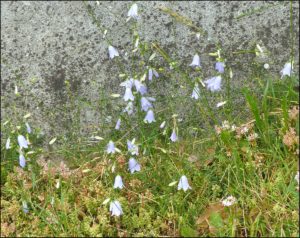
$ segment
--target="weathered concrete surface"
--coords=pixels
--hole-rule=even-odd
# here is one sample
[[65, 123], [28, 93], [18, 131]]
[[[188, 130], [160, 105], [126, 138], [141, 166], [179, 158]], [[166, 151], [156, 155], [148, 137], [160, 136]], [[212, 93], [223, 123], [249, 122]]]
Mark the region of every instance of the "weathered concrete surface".
[[[40, 126], [49, 135], [70, 132], [71, 121], [78, 119], [80, 130], [89, 133], [101, 128], [104, 124], [114, 127], [116, 106], [113, 102], [103, 102], [101, 98], [113, 93], [123, 93], [119, 85], [120, 81], [118, 77], [119, 71], [116, 63], [108, 59], [108, 44], [103, 40], [103, 36], [88, 14], [86, 8], [81, 1], [55, 2], [39, 2], [21, 1], [17, 2], [1, 1], [1, 81], [2, 97], [1, 110], [2, 118], [6, 119], [12, 115], [13, 107], [14, 89], [17, 84], [21, 95], [15, 102], [19, 114], [29, 111], [33, 114], [31, 121], [35, 126]], [[155, 41], [172, 56], [177, 58], [181, 65], [189, 65], [195, 52], [200, 53], [204, 77], [212, 76], [214, 60], [208, 54], [216, 49], [214, 43], [219, 41], [226, 52], [252, 49], [258, 42], [271, 52], [271, 59], [267, 60], [270, 65], [270, 71], [278, 74], [290, 55], [290, 1], [280, 2], [247, 1], [243, 2], [215, 1], [185, 1], [177, 2], [143, 1], [138, 3], [140, 16], [138, 27], [142, 39], [150, 42]], [[103, 26], [108, 29], [107, 36], [123, 55], [131, 40], [129, 27], [132, 21], [126, 22], [127, 13], [132, 2], [95, 2], [88, 2]], [[242, 54], [230, 59], [235, 75], [234, 80], [237, 85], [243, 85], [254, 55]], [[207, 36], [202, 36], [197, 40], [193, 31], [187, 26], [176, 21], [169, 15], [159, 10], [160, 5], [166, 7], [192, 20], [194, 24], [207, 32]], [[295, 71], [299, 73], [299, 3], [295, 1], [293, 5], [293, 17], [295, 60]], [[70, 82], [70, 94], [67, 93], [66, 80]], [[74, 108], [80, 104], [81, 111], [76, 114]], [[240, 16], [248, 11], [252, 11], [250, 15]], [[107, 118], [107, 114], [112, 116], [112, 122]], [[72, 97], [76, 99], [72, 106]]]

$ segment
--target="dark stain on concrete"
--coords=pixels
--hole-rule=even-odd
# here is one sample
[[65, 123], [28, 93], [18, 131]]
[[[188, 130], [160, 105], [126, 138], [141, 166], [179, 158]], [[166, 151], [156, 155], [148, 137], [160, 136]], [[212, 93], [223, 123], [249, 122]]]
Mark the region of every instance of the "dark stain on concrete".
[[48, 86], [50, 86], [51, 90], [55, 92], [61, 92], [64, 88], [65, 84], [65, 80], [66, 74], [65, 69], [61, 68], [61, 65], [57, 65], [54, 70], [51, 74], [46, 76], [45, 79]]

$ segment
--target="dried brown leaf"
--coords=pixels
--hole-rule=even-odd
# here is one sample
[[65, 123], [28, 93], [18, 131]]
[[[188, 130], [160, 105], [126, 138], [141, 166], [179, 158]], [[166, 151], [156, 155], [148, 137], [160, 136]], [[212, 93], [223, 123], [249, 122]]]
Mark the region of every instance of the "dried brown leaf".
[[216, 203], [210, 204], [198, 218], [196, 222], [198, 226], [199, 224], [200, 226], [206, 224], [208, 225], [207, 220], [208, 222], [209, 217], [214, 213], [219, 213], [223, 214], [224, 212], [224, 208], [225, 208], [220, 202]]

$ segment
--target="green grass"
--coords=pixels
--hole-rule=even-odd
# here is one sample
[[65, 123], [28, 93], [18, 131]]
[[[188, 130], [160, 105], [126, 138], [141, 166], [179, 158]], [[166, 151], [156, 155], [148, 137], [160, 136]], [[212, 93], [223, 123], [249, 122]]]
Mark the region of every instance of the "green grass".
[[[144, 128], [144, 138], [150, 137], [151, 140], [142, 144], [147, 150], [146, 154], [137, 157], [143, 168], [140, 172], [130, 174], [127, 169], [126, 145], [120, 142], [116, 145], [124, 153], [111, 156], [104, 153], [106, 142], [101, 141], [95, 145], [82, 144], [58, 148], [54, 151], [46, 152], [36, 150], [24, 171], [17, 165], [17, 153], [15, 149], [5, 150], [2, 144], [1, 172], [1, 236], [8, 236], [274, 236], [299, 236], [298, 226], [299, 196], [295, 177], [297, 170], [299, 144], [286, 145], [282, 140], [289, 129], [294, 128], [298, 139], [299, 131], [299, 114], [295, 119], [291, 114], [291, 109], [298, 104], [298, 93], [294, 91], [295, 79], [286, 77], [284, 80], [267, 81], [262, 89], [255, 95], [248, 90], [244, 90], [245, 99], [251, 112], [245, 122], [250, 131], [244, 135], [237, 136], [243, 126], [241, 121], [237, 126], [236, 131], [222, 130], [220, 134], [216, 133], [212, 127], [197, 137], [190, 136], [181, 129], [180, 140], [172, 144], [160, 131], [151, 137], [149, 133], [152, 128]], [[111, 217], [108, 204], [102, 204], [108, 198], [117, 200], [121, 203], [124, 214], [120, 217]], [[180, 175], [186, 175], [192, 188], [186, 192], [176, 190]], [[52, 166], [58, 173], [47, 171], [40, 165], [41, 158], [48, 158], [53, 161]], [[237, 197], [237, 203], [229, 207], [222, 206], [220, 200], [230, 195]], [[114, 178], [118, 174], [122, 176], [125, 188], [121, 190], [113, 189]], [[70, 167], [71, 175], [59, 169], [59, 161], [63, 161]], [[25, 214], [22, 210], [22, 201], [28, 201], [29, 213]], [[247, 137], [255, 132], [259, 136], [251, 142]], [[60, 180], [60, 188], [54, 187]], [[34, 141], [34, 135], [30, 135]]]

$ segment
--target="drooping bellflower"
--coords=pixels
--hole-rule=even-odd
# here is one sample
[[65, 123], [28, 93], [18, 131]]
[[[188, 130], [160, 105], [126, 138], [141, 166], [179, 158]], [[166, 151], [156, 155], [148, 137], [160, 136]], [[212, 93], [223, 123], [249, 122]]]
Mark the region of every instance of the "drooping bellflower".
[[200, 90], [198, 84], [196, 83], [193, 90], [191, 97], [197, 100], [198, 98], [199, 100]]
[[128, 150], [131, 154], [132, 155], [138, 155], [139, 153], [138, 146], [134, 144], [134, 138], [132, 141], [128, 140], [127, 139], [127, 144]]
[[142, 97], [141, 100], [141, 110], [145, 111], [146, 112], [151, 108], [153, 107], [152, 103], [149, 101], [155, 101], [155, 99], [150, 97]]
[[170, 137], [170, 138], [172, 142], [176, 142], [178, 139], [177, 135], [176, 134], [175, 130], [174, 128]]
[[22, 135], [18, 135], [18, 139], [17, 137], [18, 141], [18, 143], [21, 149], [24, 148], [28, 148], [28, 143], [24, 136]]
[[19, 164], [23, 169], [26, 165], [26, 161], [24, 155], [21, 153], [19, 156]]
[[132, 93], [131, 88], [127, 88], [127, 86], [125, 92], [123, 99], [125, 100], [123, 101], [128, 101], [129, 100], [134, 101], [134, 97]]
[[211, 91], [213, 92], [221, 90], [221, 80], [222, 80], [221, 76], [218, 76], [214, 77], [203, 82], [206, 84], [207, 84], [207, 88]]
[[135, 171], [139, 171], [141, 170], [141, 166], [134, 158], [130, 158], [129, 163], [129, 169], [131, 173], [134, 173]]
[[198, 67], [201, 67], [200, 62], [200, 58], [198, 54], [194, 55], [192, 63], [191, 62], [190, 66]]
[[182, 190], [187, 191], [188, 189], [192, 189], [189, 184], [188, 181], [187, 177], [184, 175], [180, 178], [178, 185], [178, 190], [184, 189]]
[[111, 216], [119, 216], [123, 214], [122, 208], [121, 207], [121, 203], [120, 205], [119, 201], [115, 201], [117, 200], [113, 201], [110, 204], [110, 208]]
[[157, 79], [158, 77], [159, 79], [159, 74], [158, 73], [155, 69], [151, 68], [150, 68], [148, 72], [148, 79], [151, 81], [153, 77], [153, 73]]
[[150, 109], [147, 113], [144, 119], [145, 124], [146, 123], [150, 123], [155, 122], [154, 112]]
[[116, 150], [113, 140], [112, 142], [111, 139], [107, 145], [107, 150], [106, 150], [108, 154], [113, 154], [117, 151]]
[[215, 67], [216, 70], [220, 73], [224, 73], [224, 70], [225, 66], [224, 62], [216, 62]]
[[145, 95], [143, 94], [147, 93], [147, 87], [138, 80], [134, 80], [134, 84], [136, 88], [137, 92], [138, 92], [142, 95]]
[[130, 8], [128, 12], [127, 16], [133, 18], [137, 20], [138, 18], [138, 8], [137, 4], [133, 4]]
[[112, 46], [109, 46], [108, 50], [109, 48], [109, 55], [110, 59], [112, 59], [117, 56], [119, 56], [119, 54], [117, 50], [115, 50], [117, 49]]
[[122, 179], [120, 175], [118, 175], [115, 177], [114, 186], [112, 186], [116, 189], [117, 188], [122, 189], [124, 186]]
[[120, 86], [122, 86], [128, 88], [132, 88], [132, 87], [134, 84], [134, 79], [131, 78], [121, 83]]
[[285, 64], [284, 67], [280, 72], [282, 76], [281, 75], [281, 79], [285, 76], [291, 76], [291, 75], [293, 68], [293, 67], [292, 63], [289, 62]]

